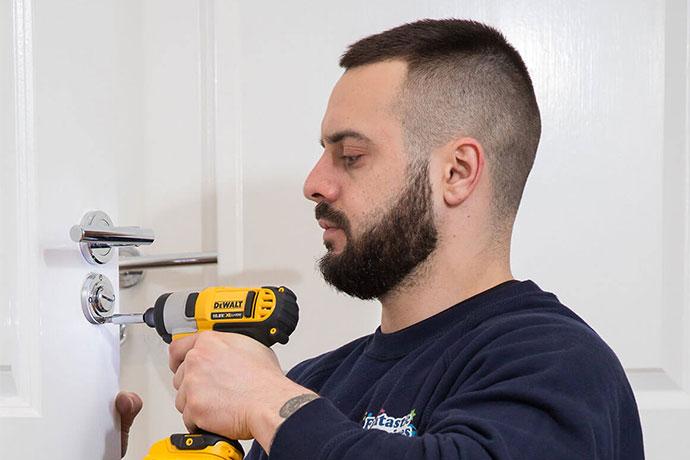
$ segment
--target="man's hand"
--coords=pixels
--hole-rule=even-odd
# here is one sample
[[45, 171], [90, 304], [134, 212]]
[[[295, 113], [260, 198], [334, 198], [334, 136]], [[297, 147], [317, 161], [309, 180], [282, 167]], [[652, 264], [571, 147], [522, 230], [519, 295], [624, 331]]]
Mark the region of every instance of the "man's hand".
[[119, 414], [121, 422], [121, 458], [125, 455], [127, 450], [129, 430], [137, 414], [139, 413], [143, 406], [143, 401], [137, 394], [130, 392], [121, 392], [116, 396], [115, 405], [116, 409]]
[[170, 368], [175, 373], [173, 384], [177, 391], [176, 407], [183, 415], [183, 421], [191, 433], [198, 428], [234, 439], [246, 439], [255, 438], [267, 452], [277, 429], [287, 416], [279, 413], [287, 401], [305, 394], [305, 403], [316, 396], [313, 392], [293, 382], [284, 376], [274, 352], [253, 339], [237, 334], [206, 331], [173, 341], [169, 348]]

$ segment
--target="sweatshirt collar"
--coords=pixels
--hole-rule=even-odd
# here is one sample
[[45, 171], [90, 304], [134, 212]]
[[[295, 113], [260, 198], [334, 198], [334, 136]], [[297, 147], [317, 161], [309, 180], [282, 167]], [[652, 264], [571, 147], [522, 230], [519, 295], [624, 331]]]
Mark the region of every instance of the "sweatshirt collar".
[[544, 292], [532, 281], [509, 280], [497, 285], [460, 302], [426, 319], [394, 333], [382, 334], [380, 326], [375, 331], [366, 347], [365, 353], [370, 357], [381, 360], [397, 359], [402, 357], [428, 341], [442, 334], [459, 323], [490, 309], [486, 308], [498, 303], [527, 295]]

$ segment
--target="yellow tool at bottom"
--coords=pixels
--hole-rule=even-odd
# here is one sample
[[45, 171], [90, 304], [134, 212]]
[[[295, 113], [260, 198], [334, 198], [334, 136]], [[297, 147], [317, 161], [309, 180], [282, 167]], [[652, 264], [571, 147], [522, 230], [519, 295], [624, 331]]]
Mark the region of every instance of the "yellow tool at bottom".
[[[215, 331], [241, 334], [252, 338], [269, 347], [276, 343], [286, 344], [298, 321], [298, 307], [295, 294], [285, 286], [266, 286], [259, 288], [211, 287], [198, 292], [192, 291], [167, 293], [160, 296], [153, 307], [138, 315], [114, 315], [111, 323], [143, 322], [155, 329], [166, 343], [202, 331]], [[155, 443], [144, 460], [242, 460], [244, 456], [243, 448], [237, 441], [207, 432], [174, 434]]]
[[242, 460], [244, 456], [244, 451], [238, 442], [216, 435], [208, 433], [195, 433], [193, 434], [174, 434], [155, 443], [151, 448], [144, 460]]

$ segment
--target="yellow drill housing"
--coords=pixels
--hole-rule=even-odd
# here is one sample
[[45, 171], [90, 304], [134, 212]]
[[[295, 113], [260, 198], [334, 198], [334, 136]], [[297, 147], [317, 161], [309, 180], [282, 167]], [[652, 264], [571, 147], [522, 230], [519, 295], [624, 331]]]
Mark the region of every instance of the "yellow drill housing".
[[244, 456], [244, 451], [238, 442], [212, 434], [174, 434], [155, 443], [151, 448], [144, 460], [242, 460]]
[[238, 333], [251, 337], [267, 346], [277, 343], [286, 344], [298, 321], [298, 308], [295, 294], [289, 289], [283, 286], [278, 287], [268, 286], [259, 288], [210, 287], [198, 292], [191, 291], [162, 294], [157, 300], [154, 307], [148, 310], [144, 315], [145, 322], [151, 327], [155, 327], [160, 336], [168, 343], [175, 339], [194, 333], [207, 330]]

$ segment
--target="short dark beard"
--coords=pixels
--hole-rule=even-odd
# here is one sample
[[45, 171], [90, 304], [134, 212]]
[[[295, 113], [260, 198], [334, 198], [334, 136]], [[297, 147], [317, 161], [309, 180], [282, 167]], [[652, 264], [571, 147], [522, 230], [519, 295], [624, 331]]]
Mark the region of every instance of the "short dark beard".
[[317, 219], [324, 218], [346, 233], [346, 246], [340, 254], [333, 254], [331, 242], [325, 243], [328, 251], [319, 261], [319, 267], [326, 282], [344, 293], [362, 299], [380, 298], [404, 282], [410, 282], [408, 278], [413, 271], [430, 256], [437, 246], [438, 232], [434, 222], [431, 187], [428, 175], [428, 160], [422, 164], [408, 166], [407, 184], [398, 200], [375, 223], [365, 230], [359, 238], [353, 239], [349, 222], [346, 216], [323, 201], [316, 206], [315, 213]]

